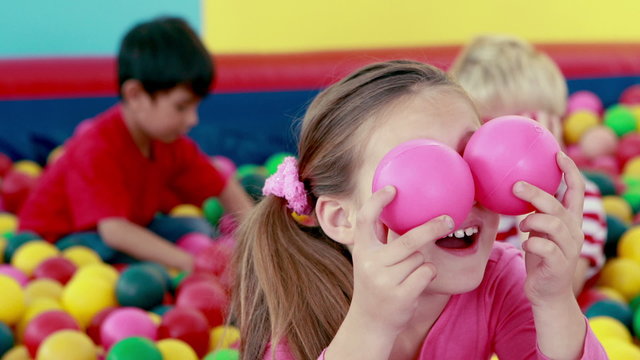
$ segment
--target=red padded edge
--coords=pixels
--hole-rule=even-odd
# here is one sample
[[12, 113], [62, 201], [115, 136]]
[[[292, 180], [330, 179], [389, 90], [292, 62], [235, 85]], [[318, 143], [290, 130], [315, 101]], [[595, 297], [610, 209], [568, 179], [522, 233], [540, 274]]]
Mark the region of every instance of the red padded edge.
[[[458, 46], [430, 47], [316, 52], [281, 54], [251, 54], [219, 55], [215, 57], [219, 75], [214, 89], [221, 93], [240, 92], [306, 90], [319, 89], [331, 83], [358, 67], [371, 62], [390, 59], [405, 58], [428, 62], [445, 69], [449, 66], [459, 50]], [[56, 58], [0, 59], [0, 99], [21, 99], [116, 96], [116, 80], [115, 61], [113, 57], [70, 57]], [[566, 77], [570, 79], [640, 75], [640, 43], [626, 44], [565, 44], [539, 45], [539, 48], [549, 53], [559, 65]]]

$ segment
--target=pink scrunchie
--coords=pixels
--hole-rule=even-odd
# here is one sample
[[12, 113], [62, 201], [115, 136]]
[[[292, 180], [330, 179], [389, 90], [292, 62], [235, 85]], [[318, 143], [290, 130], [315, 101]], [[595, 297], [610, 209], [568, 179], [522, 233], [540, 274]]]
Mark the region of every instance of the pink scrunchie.
[[305, 189], [303, 184], [299, 178], [297, 162], [296, 158], [291, 156], [285, 158], [279, 166], [276, 173], [269, 177], [266, 181], [262, 191], [264, 196], [271, 195], [281, 197], [287, 200], [287, 206], [298, 214], [303, 215], [311, 214], [311, 209]]

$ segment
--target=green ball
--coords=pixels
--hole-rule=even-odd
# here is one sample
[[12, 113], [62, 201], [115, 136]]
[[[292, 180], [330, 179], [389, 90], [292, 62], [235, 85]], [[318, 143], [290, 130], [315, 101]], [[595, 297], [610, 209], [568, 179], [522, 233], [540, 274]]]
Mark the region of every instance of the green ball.
[[636, 295], [630, 302], [629, 305], [631, 309], [631, 311], [635, 314], [638, 310], [640, 307], [640, 295]]
[[607, 227], [607, 237], [606, 242], [604, 247], [604, 251], [607, 259], [611, 259], [617, 257], [617, 251], [618, 243], [623, 234], [629, 229], [629, 226], [616, 216], [612, 216], [606, 215]]
[[586, 178], [597, 185], [603, 197], [604, 196], [613, 195], [617, 195], [617, 190], [614, 182], [612, 178], [604, 173], [596, 172], [592, 172], [584, 171], [583, 173]]
[[629, 189], [622, 195], [623, 199], [627, 201], [631, 207], [634, 214], [638, 213], [639, 210], [640, 212], [640, 189]]
[[252, 164], [244, 164], [237, 168], [236, 175], [236, 179], [241, 179], [246, 176], [252, 174], [258, 174], [266, 176], [267, 174], [267, 170], [262, 166], [260, 166]]
[[164, 281], [165, 291], [169, 291], [171, 289], [173, 280], [165, 267], [157, 263], [149, 261], [144, 262], [140, 262], [137, 266], [146, 266], [152, 271], [156, 272]]
[[141, 337], [129, 337], [117, 342], [109, 351], [106, 360], [138, 360], [142, 359], [149, 360], [164, 360], [161, 352], [151, 340]]
[[124, 271], [119, 278], [116, 285], [116, 295], [118, 302], [121, 306], [131, 306], [149, 310], [162, 303], [166, 289], [165, 279], [156, 271], [149, 266], [137, 264], [131, 266]]
[[24, 232], [20, 232], [15, 234], [7, 239], [7, 245], [5, 251], [4, 258], [5, 262], [9, 263], [13, 255], [17, 249], [26, 243], [32, 241], [41, 240], [41, 237], [32, 232], [26, 231]]
[[189, 273], [185, 271], [182, 271], [172, 278], [172, 284], [171, 289], [174, 293], [176, 291], [182, 282], [189, 274]]
[[632, 111], [626, 107], [619, 105], [617, 105], [612, 107], [607, 110], [604, 116], [604, 124], [610, 128], [620, 137], [628, 133], [635, 131], [637, 126], [637, 122], [634, 115]]
[[238, 350], [232, 349], [220, 349], [208, 354], [203, 360], [238, 360], [239, 358], [239, 354]]
[[155, 307], [150, 311], [162, 317], [163, 316], [169, 311], [173, 309], [175, 307], [172, 305], [160, 305]]
[[247, 193], [255, 202], [259, 201], [262, 197], [262, 189], [266, 180], [265, 176], [258, 174], [250, 174], [241, 178], [240, 182], [243, 187]]
[[265, 165], [266, 170], [268, 175], [271, 175], [276, 173], [278, 169], [278, 166], [283, 162], [284, 158], [291, 156], [295, 156], [291, 154], [286, 152], [280, 152], [272, 155], [266, 160]]
[[631, 176], [623, 176], [622, 179], [628, 190], [640, 190], [640, 178], [635, 177]]
[[203, 211], [205, 219], [212, 225], [217, 225], [220, 219], [224, 213], [224, 209], [222, 205], [218, 199], [214, 197], [209, 197], [203, 204]]
[[0, 358], [14, 346], [15, 340], [12, 332], [10, 328], [4, 323], [0, 322]]
[[589, 318], [600, 316], [608, 316], [618, 320], [629, 328], [632, 328], [633, 319], [633, 315], [628, 305], [614, 300], [606, 299], [593, 303], [587, 310], [585, 315]]

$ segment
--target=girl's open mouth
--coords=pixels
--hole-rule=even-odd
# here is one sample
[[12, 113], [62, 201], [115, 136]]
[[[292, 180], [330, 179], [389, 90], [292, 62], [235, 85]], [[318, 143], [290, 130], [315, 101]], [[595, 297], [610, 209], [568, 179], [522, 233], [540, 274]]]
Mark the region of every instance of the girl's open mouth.
[[470, 226], [465, 228], [459, 229], [444, 237], [436, 241], [436, 245], [446, 250], [457, 252], [461, 250], [473, 250], [476, 248], [478, 235], [479, 235], [479, 228], [476, 226]]

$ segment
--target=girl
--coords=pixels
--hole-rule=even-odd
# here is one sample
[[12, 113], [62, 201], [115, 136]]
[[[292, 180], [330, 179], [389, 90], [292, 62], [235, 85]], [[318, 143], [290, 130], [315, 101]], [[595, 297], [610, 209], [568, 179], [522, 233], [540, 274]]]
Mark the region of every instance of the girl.
[[[323, 91], [311, 104], [302, 123], [298, 163], [289, 157], [264, 187], [267, 195], [241, 226], [237, 234], [240, 246], [236, 255], [237, 279], [232, 312], [241, 329], [241, 355], [243, 359], [400, 359], [487, 359], [495, 352], [501, 360], [533, 358], [576, 359], [606, 359], [606, 355], [588, 327], [572, 293], [571, 282], [582, 241], [580, 226], [584, 185], [575, 164], [563, 154], [558, 154], [558, 164], [563, 171], [569, 188], [562, 203], [534, 186], [521, 182], [514, 185], [514, 194], [538, 208], [520, 226], [533, 234], [524, 244], [526, 269], [519, 251], [509, 245], [494, 243], [499, 216], [476, 204], [460, 229], [454, 229], [452, 220], [444, 214], [400, 236], [382, 226], [378, 219], [383, 207], [392, 201], [396, 190], [390, 186], [371, 195], [371, 185], [376, 165], [389, 150], [402, 142], [419, 138], [432, 138], [462, 152], [471, 134], [480, 126], [476, 110], [463, 90], [438, 69], [418, 62], [394, 61], [366, 66]], [[291, 209], [300, 214], [310, 213], [320, 227], [302, 227], [291, 217]]]

